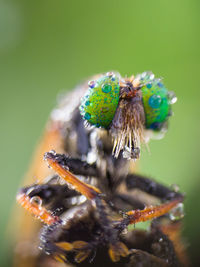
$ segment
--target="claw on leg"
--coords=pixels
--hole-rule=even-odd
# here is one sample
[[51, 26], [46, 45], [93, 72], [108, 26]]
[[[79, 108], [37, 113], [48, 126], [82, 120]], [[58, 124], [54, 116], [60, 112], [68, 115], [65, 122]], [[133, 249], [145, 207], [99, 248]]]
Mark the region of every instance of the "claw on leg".
[[[70, 252], [75, 252], [74, 260], [78, 263], [79, 263], [85, 260], [89, 255], [91, 251], [90, 247], [89, 249], [89, 245], [87, 242], [83, 241], [79, 240], [81, 241], [74, 241], [73, 243], [63, 242], [55, 243], [57, 247], [61, 248], [64, 251], [62, 252], [67, 252], [72, 251]], [[61, 253], [60, 253], [56, 255], [55, 254], [54, 258], [59, 261], [65, 262], [66, 260], [66, 256]]]
[[72, 243], [73, 247], [74, 250], [77, 251], [76, 254], [74, 258], [77, 263], [79, 263], [85, 260], [89, 255], [91, 251], [90, 247], [89, 249], [89, 244], [87, 242], [83, 241], [76, 241]]
[[80, 241], [82, 240], [78, 241], [74, 241], [72, 244], [74, 249], [83, 249], [88, 248], [88, 243], [84, 241]]
[[66, 257], [62, 254], [56, 254], [55, 256], [54, 254], [54, 259], [59, 262], [64, 263], [67, 261]]
[[57, 246], [62, 249], [67, 251], [71, 251], [73, 249], [73, 245], [71, 243], [65, 242], [58, 242], [60, 243], [55, 243], [56, 245]]
[[109, 249], [109, 251], [108, 252], [110, 257], [113, 262], [116, 262], [120, 260], [120, 256], [125, 257], [129, 255], [129, 251], [127, 247], [126, 247], [124, 243], [120, 242], [118, 242], [114, 244], [110, 244]]
[[90, 252], [90, 250], [85, 250], [87, 251], [82, 251], [78, 252], [74, 258], [74, 260], [78, 263], [82, 262], [83, 261], [89, 256]]

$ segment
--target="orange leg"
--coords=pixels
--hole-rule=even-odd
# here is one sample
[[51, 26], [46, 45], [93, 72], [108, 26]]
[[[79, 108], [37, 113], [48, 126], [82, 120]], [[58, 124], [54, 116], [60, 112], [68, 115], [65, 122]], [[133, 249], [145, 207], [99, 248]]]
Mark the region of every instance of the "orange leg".
[[51, 224], [59, 221], [60, 220], [59, 217], [55, 216], [54, 216], [43, 207], [36, 202], [35, 201], [31, 201], [31, 197], [30, 199], [25, 193], [19, 193], [17, 196], [17, 200], [22, 206], [23, 207], [33, 215], [37, 218], [39, 219], [46, 224], [51, 225]]
[[[101, 193], [100, 190], [93, 186], [87, 184], [81, 181], [65, 168], [56, 160], [56, 157], [53, 152], [49, 152], [45, 154], [45, 158], [47, 161], [50, 167], [61, 177], [76, 190], [87, 197], [88, 199], [93, 200], [97, 198]], [[35, 199], [31, 199], [26, 193], [20, 192], [17, 196], [17, 201], [27, 210], [33, 215], [37, 218], [39, 219], [46, 224], [50, 225], [55, 222], [59, 221], [59, 218], [53, 215], [38, 203], [41, 200], [38, 196], [35, 202]]]
[[[100, 190], [93, 186], [87, 184], [81, 181], [59, 163], [54, 153], [53, 152], [49, 152], [45, 154], [45, 158], [52, 169], [69, 184], [77, 191], [84, 195], [85, 196], [89, 199], [92, 200], [96, 199], [99, 194], [101, 193]], [[59, 220], [58, 217], [54, 216], [44, 208], [35, 201], [31, 201], [33, 200], [25, 194], [27, 193], [22, 193], [20, 192], [17, 196], [17, 201], [27, 210], [33, 215], [37, 218], [41, 220], [43, 222], [49, 225]], [[40, 200], [39, 198], [38, 196], [38, 200]]]
[[44, 157], [47, 161], [50, 167], [61, 177], [77, 191], [84, 195], [87, 198], [91, 200], [95, 199], [100, 193], [101, 195], [101, 191], [95, 187], [87, 184], [81, 181], [77, 178], [69, 171], [58, 162], [56, 155], [53, 155], [55, 154], [51, 152], [47, 152]]
[[[133, 210], [126, 213], [127, 217], [126, 218], [121, 220], [121, 224], [122, 224], [126, 221], [127, 223], [128, 221], [127, 226], [130, 224], [135, 224], [139, 222], [144, 222], [162, 216], [167, 213], [174, 208], [180, 203], [184, 200], [182, 199], [184, 198], [180, 197], [169, 202], [162, 204], [158, 206], [151, 206], [146, 208], [142, 210]], [[126, 224], [125, 222], [125, 224], [124, 227]]]

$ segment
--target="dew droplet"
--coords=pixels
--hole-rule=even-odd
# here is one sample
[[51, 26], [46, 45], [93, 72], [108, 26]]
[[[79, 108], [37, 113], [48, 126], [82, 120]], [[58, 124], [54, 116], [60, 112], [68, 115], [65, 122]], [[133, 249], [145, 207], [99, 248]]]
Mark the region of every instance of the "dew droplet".
[[49, 153], [52, 153], [50, 154], [56, 155], [56, 151], [54, 150], [50, 150]]
[[115, 74], [112, 72], [108, 72], [107, 71], [106, 76], [111, 77]]
[[184, 205], [183, 203], [179, 203], [175, 208], [173, 208], [169, 214], [170, 219], [173, 221], [179, 220], [184, 217]]
[[91, 118], [91, 114], [87, 112], [86, 112], [84, 116], [84, 119], [89, 120]]
[[152, 88], [152, 84], [150, 83], [149, 83], [145, 86], [149, 89]]
[[163, 83], [159, 82], [157, 84], [160, 88], [163, 87]]
[[42, 206], [42, 199], [38, 196], [34, 196], [30, 199], [30, 203], [35, 204], [39, 206]]
[[145, 72], [141, 74], [141, 77], [144, 81], [144, 79], [148, 81], [148, 80], [152, 80], [156, 77], [155, 76], [152, 72], [148, 71], [146, 72]]
[[95, 81], [91, 80], [93, 81], [90, 81], [89, 80], [88, 85], [90, 88], [94, 88], [95, 86]]
[[163, 238], [161, 238], [160, 237], [159, 242], [163, 242]]
[[90, 105], [90, 101], [88, 99], [86, 102], [85, 100], [85, 105], [88, 106]]
[[180, 189], [178, 185], [176, 184], [172, 184], [171, 187], [172, 190], [177, 193], [178, 191], [179, 193]]
[[109, 84], [104, 84], [102, 87], [102, 91], [105, 93], [109, 93], [112, 89], [112, 86]]
[[149, 99], [148, 104], [149, 102], [149, 105], [153, 108], [159, 108], [161, 104], [162, 100], [160, 96], [158, 95], [152, 95]]
[[156, 77], [155, 76], [152, 72], [150, 75], [149, 73], [149, 79], [152, 80]]
[[123, 152], [123, 157], [129, 160], [134, 159], [138, 159], [140, 155], [140, 149], [139, 147], [133, 148], [135, 149], [130, 149], [130, 147], [126, 146], [125, 145]]
[[173, 91], [169, 91], [168, 94], [168, 99], [170, 103], [171, 104], [172, 104], [176, 103], [177, 99], [177, 98], [174, 92]]

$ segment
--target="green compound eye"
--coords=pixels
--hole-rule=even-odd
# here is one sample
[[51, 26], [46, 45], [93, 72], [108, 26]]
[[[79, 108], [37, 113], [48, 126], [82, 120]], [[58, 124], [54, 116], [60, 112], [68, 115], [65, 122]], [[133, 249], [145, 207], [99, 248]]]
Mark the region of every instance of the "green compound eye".
[[170, 104], [169, 93], [165, 86], [161, 83], [159, 79], [155, 79], [153, 74], [151, 73], [143, 73], [140, 77], [140, 81], [145, 85], [141, 87], [143, 103], [145, 114], [145, 125], [147, 129], [159, 130], [164, 122], [166, 121], [169, 115], [170, 109]]
[[107, 129], [111, 123], [118, 105], [119, 99], [119, 93], [120, 89], [119, 82], [119, 78], [112, 73], [108, 73], [107, 75], [103, 76], [97, 80], [88, 82], [89, 88], [86, 94], [81, 101], [80, 112], [84, 119], [88, 121], [92, 125], [97, 127], [101, 127]]

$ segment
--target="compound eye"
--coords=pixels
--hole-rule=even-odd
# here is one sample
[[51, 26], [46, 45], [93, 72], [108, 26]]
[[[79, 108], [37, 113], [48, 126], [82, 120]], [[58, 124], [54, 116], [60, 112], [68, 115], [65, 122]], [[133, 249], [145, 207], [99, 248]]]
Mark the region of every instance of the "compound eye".
[[145, 126], [147, 129], [158, 130], [162, 129], [162, 125], [167, 121], [170, 114], [171, 108], [171, 104], [175, 102], [175, 98], [173, 94], [167, 90], [163, 84], [159, 79], [154, 78], [154, 75], [150, 73], [145, 73], [140, 75], [141, 79], [140, 81], [142, 85], [141, 89], [142, 93], [143, 104], [145, 113]]
[[105, 75], [94, 81], [93, 80], [88, 83], [89, 87], [87, 92], [81, 101], [80, 112], [83, 117], [88, 123], [97, 127], [101, 127], [107, 129], [111, 123], [118, 105], [119, 99], [119, 93], [120, 89], [118, 76], [113, 73], [114, 72], [110, 72]]

